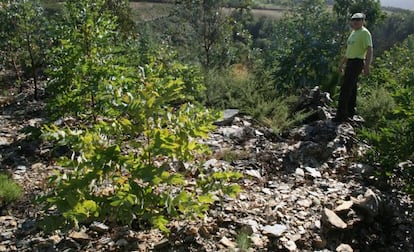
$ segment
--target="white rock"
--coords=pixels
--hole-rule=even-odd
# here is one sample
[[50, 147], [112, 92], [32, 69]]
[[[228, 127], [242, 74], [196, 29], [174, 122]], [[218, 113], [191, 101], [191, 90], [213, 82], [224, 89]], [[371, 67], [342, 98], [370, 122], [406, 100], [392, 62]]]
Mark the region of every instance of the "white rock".
[[333, 211], [326, 208], [325, 207], [322, 213], [322, 222], [326, 224], [335, 228], [341, 229], [345, 229], [347, 228], [347, 224], [334, 212]]
[[274, 224], [276, 225], [268, 225], [264, 226], [262, 230], [263, 234], [269, 234], [276, 237], [280, 237], [287, 229], [288, 228], [284, 225], [278, 224]]
[[353, 252], [353, 250], [351, 246], [347, 244], [341, 244], [336, 248], [336, 252]]
[[244, 172], [246, 173], [246, 174], [253, 177], [260, 179], [262, 179], [262, 177], [259, 171], [257, 170], [248, 170]]
[[309, 167], [305, 167], [305, 170], [309, 173], [311, 174], [309, 175], [315, 178], [319, 178], [321, 177], [321, 173], [314, 168]]
[[95, 221], [90, 225], [90, 229], [91, 229], [98, 232], [103, 233], [108, 231], [109, 229], [110, 228], [106, 225], [100, 222]]
[[284, 244], [284, 247], [289, 251], [297, 251], [297, 246], [295, 242], [291, 240], [290, 240]]
[[353, 201], [344, 201], [341, 205], [337, 206], [334, 210], [334, 212], [338, 212], [349, 211], [351, 208], [353, 204]]
[[272, 193], [272, 191], [268, 188], [262, 188], [262, 192], [268, 195], [271, 195]]
[[298, 167], [295, 171], [295, 174], [299, 176], [304, 177], [305, 175], [305, 173], [303, 169], [299, 168]]
[[87, 241], [91, 239], [89, 235], [86, 233], [82, 231], [83, 232], [78, 232], [74, 231], [69, 234], [69, 237], [77, 241]]
[[220, 243], [221, 243], [227, 247], [230, 248], [235, 248], [236, 246], [237, 245], [226, 237], [224, 235], [220, 241]]
[[204, 168], [209, 169], [207, 168], [215, 167], [217, 165], [218, 161], [217, 159], [211, 159], [207, 161], [203, 164]]
[[11, 139], [3, 137], [0, 137], [0, 146], [5, 145], [9, 145], [12, 141]]
[[259, 224], [256, 220], [250, 219], [246, 220], [243, 220], [239, 222], [244, 225], [245, 229], [249, 231], [248, 233], [252, 234], [253, 233], [257, 233], [259, 228]]
[[264, 246], [264, 242], [262, 238], [257, 234], [252, 234], [250, 238], [250, 239], [255, 246], [259, 248], [265, 247]]
[[308, 199], [304, 199], [302, 200], [298, 200], [297, 203], [298, 205], [303, 207], [308, 208], [312, 205], [313, 201]]

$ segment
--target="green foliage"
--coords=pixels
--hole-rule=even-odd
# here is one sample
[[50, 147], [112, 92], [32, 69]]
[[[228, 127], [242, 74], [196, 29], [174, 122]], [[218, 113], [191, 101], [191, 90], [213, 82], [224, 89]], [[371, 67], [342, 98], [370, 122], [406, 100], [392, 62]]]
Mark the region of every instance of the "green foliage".
[[330, 80], [332, 72], [337, 68], [334, 60], [339, 52], [338, 35], [331, 27], [333, 23], [332, 15], [327, 10], [326, 4], [322, 1], [305, 0], [299, 5], [291, 15], [287, 15], [284, 19], [276, 23], [275, 29], [273, 33], [274, 38], [272, 39], [274, 44], [272, 51], [273, 60], [271, 64], [273, 67], [272, 74], [277, 90], [293, 93], [297, 89], [303, 87], [311, 87], [325, 83]]
[[191, 160], [195, 155], [207, 151], [204, 147], [197, 144], [196, 138], [205, 136], [211, 128], [211, 123], [214, 118], [209, 112], [203, 111], [189, 104], [185, 104], [175, 109], [168, 107], [169, 101], [179, 94], [181, 83], [172, 81], [168, 87], [160, 85], [157, 90], [154, 83], [146, 83], [139, 92], [134, 95], [127, 93], [122, 98], [125, 116], [108, 122], [102, 121], [91, 128], [58, 130], [56, 127], [46, 128], [44, 136], [48, 139], [53, 139], [63, 145], [72, 146], [74, 153], [70, 158], [66, 157], [61, 159], [60, 164], [67, 169], [65, 173], [51, 177], [51, 182], [54, 186], [54, 192], [40, 200], [47, 202], [46, 207], [56, 205], [65, 220], [73, 224], [93, 218], [103, 219], [113, 215], [115, 221], [130, 224], [136, 218], [149, 221], [158, 228], [167, 232], [167, 218], [181, 216], [201, 216], [213, 202], [212, 193], [218, 190], [231, 195], [238, 192], [238, 186], [226, 184], [237, 175], [230, 173], [215, 173], [198, 179], [203, 186], [201, 194], [194, 188], [187, 186], [185, 190], [181, 190], [185, 183], [183, 175], [166, 169], [165, 165], [174, 160]]
[[69, 21], [56, 52], [50, 86], [55, 96], [51, 107], [52, 113], [60, 116], [75, 115], [79, 118], [88, 119], [93, 114], [94, 120], [81, 120], [67, 128], [59, 128], [54, 125], [46, 126], [43, 131], [44, 138], [58, 145], [69, 147], [73, 152], [71, 156], [62, 157], [58, 163], [65, 169], [50, 178], [51, 191], [38, 199], [47, 208], [56, 207], [58, 215], [45, 219], [45, 227], [54, 223], [52, 227], [57, 228], [93, 219], [104, 219], [130, 224], [134, 221], [149, 222], [164, 232], [168, 232], [167, 224], [170, 218], [186, 216], [202, 216], [213, 202], [213, 193], [234, 195], [239, 190], [238, 186], [230, 184], [231, 180], [239, 178], [237, 173], [216, 173], [199, 176], [198, 187], [186, 185], [185, 175], [167, 168], [174, 161], [191, 162], [196, 155], [204, 155], [209, 149], [196, 141], [200, 138], [206, 137], [218, 115], [192, 103], [202, 88], [200, 73], [196, 68], [181, 64], [174, 60], [174, 54], [165, 49], [160, 48], [158, 53], [153, 53], [151, 48], [143, 48], [144, 55], [140, 55], [139, 45], [127, 41], [122, 47], [114, 46], [115, 25], [111, 16], [101, 12], [103, 1], [85, 1], [69, 2], [65, 10], [65, 20]]
[[381, 120], [387, 116], [393, 111], [395, 107], [395, 103], [391, 93], [387, 91], [384, 87], [377, 87], [375, 86], [371, 88], [367, 87], [360, 93], [358, 101], [358, 112], [366, 121], [366, 126], [375, 128]]
[[[384, 91], [378, 91], [386, 95], [386, 97], [377, 97], [385, 100], [380, 102], [382, 108], [377, 108], [381, 114], [381, 118], [369, 118], [375, 122], [368, 121], [367, 124], [372, 126], [372, 128], [366, 128], [360, 133], [372, 144], [373, 149], [367, 156], [368, 161], [380, 167], [379, 173], [382, 178], [398, 177], [405, 181], [407, 190], [413, 193], [414, 184], [412, 167], [406, 168], [401, 168], [398, 164], [414, 158], [414, 149], [413, 145], [414, 139], [414, 103], [413, 99], [414, 76], [412, 72], [414, 65], [414, 37], [410, 36], [400, 45], [396, 46], [384, 54], [382, 58], [378, 60], [372, 73], [372, 77], [365, 80], [363, 87], [372, 87], [381, 86]], [[390, 94], [393, 99], [392, 103], [389, 98]], [[392, 107], [389, 105], [393, 103]]]
[[3, 207], [8, 204], [21, 198], [22, 194], [22, 188], [15, 182], [11, 179], [10, 179], [8, 175], [1, 173], [0, 174], [0, 208]]
[[136, 218], [149, 221], [161, 230], [166, 231], [167, 216], [192, 215], [202, 215], [214, 201], [210, 201], [211, 193], [219, 189], [226, 194], [234, 194], [237, 190], [236, 186], [226, 184], [236, 175], [225, 173], [222, 178], [219, 173], [200, 179], [200, 183], [208, 179], [209, 190], [203, 190], [200, 195], [194, 188], [188, 187], [182, 191], [177, 189], [182, 187], [185, 182], [183, 175], [166, 169], [165, 165], [174, 160], [190, 161], [196, 154], [204, 153], [207, 149], [196, 142], [198, 137], [205, 137], [212, 128], [211, 124], [216, 117], [209, 112], [187, 103], [174, 108], [168, 105], [182, 95], [183, 82], [175, 80], [162, 80], [148, 76], [141, 76], [141, 83], [137, 83], [137, 89], [114, 97], [112, 101], [116, 108], [123, 112], [123, 116], [99, 122], [91, 127], [81, 127], [77, 129], [59, 129], [54, 126], [45, 128], [44, 135], [47, 139], [57, 141], [59, 144], [72, 147], [74, 154], [70, 157], [61, 158], [60, 164], [68, 170], [62, 175], [56, 175], [50, 179], [55, 189], [51, 194], [42, 199], [49, 207], [55, 205], [66, 220], [76, 225], [80, 221], [84, 221], [90, 218], [103, 218], [114, 215], [115, 220], [129, 225]]
[[135, 35], [135, 25], [133, 20], [132, 19], [132, 15], [130, 5], [130, 1], [126, 0], [105, 0], [104, 7], [106, 9], [115, 17], [116, 17], [116, 22], [119, 28], [120, 32], [124, 37], [133, 36]]
[[184, 65], [173, 59], [177, 57], [171, 49], [148, 45], [152, 42], [143, 38], [138, 43], [130, 40], [118, 41], [118, 28], [115, 17], [108, 12], [105, 1], [84, 1], [68, 2], [65, 6], [63, 20], [59, 23], [57, 32], [57, 45], [51, 52], [50, 58], [52, 59], [49, 70], [50, 80], [48, 86], [48, 90], [52, 98], [49, 104], [49, 108], [54, 119], [69, 115], [77, 117], [92, 118], [96, 119], [97, 115], [104, 116], [114, 112], [109, 103], [114, 91], [120, 92], [136, 88], [133, 80], [137, 74], [135, 69], [140, 65], [150, 65], [145, 68], [140, 68], [144, 75], [151, 75], [152, 81], [166, 83], [174, 80], [176, 76], [180, 76], [180, 81], [184, 82], [183, 92], [186, 96], [185, 100], [181, 100], [182, 95], [178, 95], [174, 101], [176, 105], [189, 101], [194, 101], [196, 97], [200, 96], [203, 89], [201, 79], [198, 75], [198, 68]]
[[[77, 116], [81, 114], [95, 117], [97, 113], [105, 113], [108, 99], [106, 98], [111, 92], [110, 88], [115, 76], [121, 78], [122, 74], [125, 69], [117, 65], [115, 61], [115, 51], [113, 45], [113, 41], [117, 34], [115, 20], [104, 8], [104, 1], [92, 1], [85, 0], [81, 1], [70, 1], [65, 4], [62, 20], [56, 27], [56, 38], [57, 46], [51, 50], [50, 54], [51, 62], [49, 68], [49, 72], [50, 80], [48, 84], [48, 90], [52, 98], [48, 106], [53, 110], [52, 117], [57, 118], [67, 114]], [[125, 76], [124, 84], [128, 82], [127, 76]]]
[[368, 25], [373, 26], [378, 23], [382, 21], [385, 17], [385, 13], [381, 9], [381, 4], [379, 0], [335, 0], [333, 9], [341, 23], [345, 23], [350, 17], [354, 13], [360, 12], [365, 14]]
[[237, 236], [236, 240], [237, 244], [237, 246], [240, 250], [241, 251], [248, 251], [251, 247], [251, 243], [252, 243], [249, 235], [246, 231], [242, 230], [241, 231]]
[[390, 49], [394, 44], [403, 42], [410, 34], [414, 34], [414, 12], [408, 10], [403, 12], [397, 13], [393, 13], [387, 16], [384, 21], [379, 23], [372, 32], [374, 34], [373, 38], [373, 42], [375, 46], [375, 55], [382, 55], [383, 52]]
[[298, 102], [298, 97], [294, 95], [283, 95], [283, 93], [277, 93], [271, 81], [266, 77], [256, 78], [254, 74], [249, 73], [249, 70], [237, 65], [230, 71], [221, 70], [219, 71], [211, 71], [206, 78], [207, 84], [207, 104], [221, 108], [238, 108], [243, 112], [253, 117], [259, 121], [272, 128], [277, 132], [285, 130], [301, 121], [305, 115], [303, 112], [293, 113], [294, 105]]
[[222, 68], [234, 63], [237, 63], [247, 58], [250, 41], [250, 34], [247, 33], [242, 24], [245, 16], [249, 18], [249, 10], [250, 2], [246, 1], [240, 2], [237, 7], [231, 15], [227, 14], [222, 7], [226, 5], [226, 1], [193, 1], [186, 0], [177, 2], [175, 17], [179, 19], [174, 21], [182, 23], [181, 29], [173, 34], [173, 39], [178, 41], [175, 44], [185, 48], [187, 53], [189, 52], [192, 57], [196, 56], [199, 63], [207, 70]]
[[8, 68], [12, 68], [16, 75], [17, 82], [20, 86], [20, 91], [22, 91], [22, 84], [24, 80], [22, 73], [25, 73], [33, 79], [34, 93], [36, 99], [38, 92], [38, 73], [45, 64], [45, 56], [46, 52], [48, 31], [47, 30], [47, 21], [43, 14], [43, 10], [37, 1], [20, 0], [18, 1], [0, 1], [0, 46], [1, 56], [2, 63]]
[[412, 144], [414, 140], [414, 120], [412, 115], [405, 115], [409, 117], [403, 120], [394, 120], [390, 121], [388, 126], [375, 130], [362, 130], [361, 135], [366, 138], [373, 147], [373, 148], [366, 156], [366, 160], [378, 167], [378, 175], [383, 179], [397, 178], [405, 181], [405, 189], [412, 194], [414, 194], [414, 181], [413, 177], [414, 173], [412, 165], [407, 167], [400, 165], [402, 163], [407, 160], [414, 160], [414, 148]]
[[272, 128], [275, 133], [280, 133], [293, 127], [297, 125], [303, 121], [311, 112], [298, 111], [294, 111], [294, 108], [298, 101], [298, 97], [294, 95], [289, 96], [284, 96], [278, 97], [273, 100], [269, 101], [264, 101], [257, 104], [256, 113], [261, 113], [257, 120], [259, 120], [269, 127]]

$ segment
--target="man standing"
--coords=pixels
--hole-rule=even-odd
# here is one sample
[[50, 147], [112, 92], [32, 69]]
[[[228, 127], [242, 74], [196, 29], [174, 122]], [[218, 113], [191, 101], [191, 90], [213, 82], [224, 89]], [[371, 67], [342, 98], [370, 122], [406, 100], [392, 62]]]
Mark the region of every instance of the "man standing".
[[373, 54], [373, 50], [372, 37], [368, 29], [363, 26], [365, 21], [365, 15], [362, 13], [354, 13], [351, 18], [351, 26], [353, 30], [348, 38], [347, 43], [346, 53], [341, 62], [339, 67], [341, 72], [343, 72], [345, 66], [345, 73], [343, 82], [341, 88], [338, 107], [336, 116], [334, 119], [335, 122], [343, 122], [355, 115], [357, 88], [358, 77], [363, 70], [367, 76], [370, 72], [370, 66]]

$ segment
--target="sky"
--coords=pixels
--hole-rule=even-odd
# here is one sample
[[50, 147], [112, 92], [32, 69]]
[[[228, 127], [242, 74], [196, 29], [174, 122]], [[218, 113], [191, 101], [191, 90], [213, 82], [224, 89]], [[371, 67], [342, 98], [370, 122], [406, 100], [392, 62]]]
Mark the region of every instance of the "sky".
[[414, 0], [380, 0], [382, 6], [388, 6], [401, 8], [406, 9], [414, 10]]

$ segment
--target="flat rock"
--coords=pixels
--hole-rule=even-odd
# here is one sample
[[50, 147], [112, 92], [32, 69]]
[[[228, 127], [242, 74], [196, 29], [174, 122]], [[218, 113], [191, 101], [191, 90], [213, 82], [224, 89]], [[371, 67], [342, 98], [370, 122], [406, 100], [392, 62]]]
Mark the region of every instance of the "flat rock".
[[220, 243], [229, 248], [235, 248], [236, 246], [237, 245], [226, 237], [224, 235], [220, 241]]
[[0, 233], [0, 241], [10, 240], [14, 235], [13, 236], [13, 232], [7, 231], [5, 232]]
[[100, 233], [104, 233], [108, 231], [109, 229], [110, 228], [106, 225], [100, 222], [95, 221], [90, 225], [90, 229]]
[[0, 252], [7, 252], [8, 250], [8, 248], [4, 245], [0, 244]]
[[17, 223], [16, 219], [12, 216], [0, 216], [0, 225], [5, 227], [6, 228], [15, 228], [17, 227]]
[[264, 247], [265, 243], [264, 244], [263, 238], [262, 238], [257, 234], [252, 234], [250, 238], [251, 242], [253, 243], [255, 247], [261, 248]]
[[297, 251], [297, 246], [295, 242], [291, 240], [290, 240], [284, 244], [284, 246], [287, 250], [292, 252]]
[[295, 174], [299, 176], [304, 177], [305, 175], [305, 173], [303, 169], [299, 168], [298, 167], [295, 171]]
[[257, 233], [259, 228], [259, 225], [257, 221], [252, 219], [250, 219], [246, 220], [240, 221], [240, 225], [241, 223], [243, 227], [242, 228], [247, 234], [251, 235], [253, 233]]
[[4, 137], [0, 137], [0, 146], [4, 145], [8, 145], [12, 143], [12, 139], [11, 139]]
[[321, 221], [331, 227], [337, 228], [338, 229], [345, 229], [347, 228], [347, 224], [334, 212], [333, 211], [326, 208], [324, 208], [324, 209], [322, 212], [322, 216]]
[[353, 252], [353, 250], [351, 246], [347, 244], [340, 244], [336, 249], [335, 251], [338, 252]]
[[297, 203], [298, 205], [303, 207], [308, 208], [313, 204], [313, 201], [308, 199], [304, 199], [302, 200], [298, 200]]
[[353, 205], [353, 201], [344, 201], [341, 205], [337, 206], [334, 210], [334, 212], [342, 212], [349, 211]]
[[50, 242], [53, 244], [55, 244], [55, 245], [62, 241], [63, 238], [61, 236], [57, 235], [53, 235], [49, 237], [48, 240]]
[[214, 124], [220, 126], [228, 126], [232, 124], [234, 118], [239, 114], [239, 110], [237, 109], [225, 109], [223, 112], [223, 118], [220, 120], [215, 122]]
[[284, 225], [278, 224], [274, 224], [276, 225], [268, 225], [264, 226], [262, 230], [263, 234], [271, 235], [276, 237], [280, 237], [287, 229], [288, 228]]
[[85, 241], [89, 241], [91, 239], [89, 235], [86, 233], [82, 231], [80, 232], [74, 231], [69, 234], [70, 235], [68, 236], [76, 241], [81, 241], [79, 242]]
[[321, 177], [321, 173], [314, 168], [309, 167], [305, 167], [305, 169], [310, 175], [311, 176], [314, 178], [319, 178]]
[[245, 173], [250, 176], [254, 177], [258, 179], [262, 179], [262, 177], [259, 171], [257, 170], [246, 170]]

